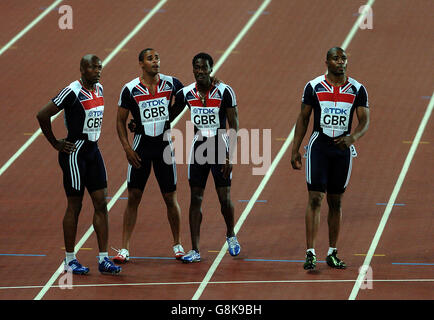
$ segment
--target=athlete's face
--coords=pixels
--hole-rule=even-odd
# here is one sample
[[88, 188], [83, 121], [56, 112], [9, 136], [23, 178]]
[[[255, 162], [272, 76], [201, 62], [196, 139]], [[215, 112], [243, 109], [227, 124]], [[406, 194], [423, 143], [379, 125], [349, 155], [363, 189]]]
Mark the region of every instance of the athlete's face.
[[212, 71], [212, 69], [210, 66], [209, 61], [205, 59], [201, 58], [197, 59], [193, 66], [193, 71], [196, 82], [200, 85], [206, 85], [210, 83], [210, 75]]
[[154, 50], [149, 50], [145, 53], [143, 61], [140, 61], [139, 63], [143, 71], [149, 74], [154, 75], [158, 74], [160, 71], [160, 58], [158, 53]]
[[327, 60], [326, 63], [329, 72], [330, 72], [336, 75], [341, 75], [346, 73], [347, 63], [347, 57], [345, 52], [341, 50], [334, 50]]
[[102, 67], [102, 63], [100, 59], [96, 57], [94, 57], [91, 59], [86, 61], [82, 64], [80, 69], [82, 78], [85, 82], [90, 84], [93, 85], [99, 82], [101, 75]]

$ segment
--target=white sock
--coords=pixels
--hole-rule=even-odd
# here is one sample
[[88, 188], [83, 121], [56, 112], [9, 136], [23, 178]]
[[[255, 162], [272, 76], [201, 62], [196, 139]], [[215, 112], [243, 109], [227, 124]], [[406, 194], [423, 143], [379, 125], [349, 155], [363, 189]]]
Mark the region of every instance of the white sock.
[[315, 249], [314, 248], [310, 248], [306, 250], [308, 251], [306, 252], [312, 252], [313, 255], [317, 255], [315, 253]]
[[108, 257], [108, 252], [100, 252], [99, 255], [99, 263], [100, 263], [105, 259], [103, 258]]
[[65, 252], [66, 260], [66, 264], [67, 264], [73, 260], [76, 259], [75, 253], [73, 252]]
[[327, 256], [328, 255], [331, 255], [335, 249], [336, 250], [338, 249], [336, 248], [329, 247], [328, 252]]

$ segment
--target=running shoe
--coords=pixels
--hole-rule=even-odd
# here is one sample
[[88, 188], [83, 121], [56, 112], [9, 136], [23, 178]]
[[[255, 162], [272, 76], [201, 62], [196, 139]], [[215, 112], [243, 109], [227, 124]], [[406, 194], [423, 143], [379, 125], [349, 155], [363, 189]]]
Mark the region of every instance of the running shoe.
[[181, 244], [176, 244], [178, 245], [173, 246], [173, 249], [175, 257], [178, 260], [180, 260], [185, 254], [184, 250]]
[[314, 270], [316, 267], [316, 261], [317, 261], [316, 257], [312, 252], [308, 251], [306, 254], [306, 261], [303, 266], [304, 269], [307, 270]]
[[199, 252], [195, 251], [196, 250], [191, 250], [185, 255], [180, 258], [182, 262], [187, 263], [200, 262], [201, 260], [201, 258]]
[[333, 250], [332, 254], [331, 254], [326, 257], [326, 261], [329, 266], [333, 268], [340, 269], [344, 269], [346, 268], [346, 264], [341, 260], [337, 257], [337, 250]]
[[129, 252], [127, 249], [123, 249], [117, 250], [119, 249], [111, 248], [114, 250], [118, 252], [118, 253], [114, 258], [113, 256], [113, 261], [118, 264], [120, 264], [125, 263], [129, 261]]
[[67, 264], [65, 258], [64, 262], [65, 266], [65, 272], [72, 272], [73, 274], [84, 275], [88, 273], [90, 268], [82, 266], [78, 261], [79, 260], [75, 259], [71, 261]]
[[111, 261], [106, 257], [105, 257], [103, 261], [99, 263], [99, 271], [103, 274], [117, 274], [121, 272], [121, 267], [117, 266]]
[[233, 237], [227, 237], [228, 249], [229, 252], [231, 256], [235, 256], [239, 255], [241, 248], [236, 236], [231, 236]]

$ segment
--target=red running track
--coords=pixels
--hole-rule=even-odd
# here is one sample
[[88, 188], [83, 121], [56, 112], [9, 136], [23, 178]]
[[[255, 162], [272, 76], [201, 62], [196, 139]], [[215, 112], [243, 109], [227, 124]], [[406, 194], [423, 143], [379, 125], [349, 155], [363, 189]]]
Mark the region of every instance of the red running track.
[[[243, 251], [237, 259], [225, 254], [217, 266], [215, 260], [224, 242], [225, 228], [211, 179], [206, 189], [201, 232], [202, 263], [185, 265], [170, 258], [172, 240], [163, 202], [155, 179], [151, 176], [145, 191], [132, 241], [132, 256], [148, 258], [132, 259], [117, 277], [99, 275], [96, 263], [96, 239], [92, 233], [78, 254], [81, 262], [91, 267], [89, 276], [73, 278], [73, 290], [60, 290], [57, 278], [41, 298], [47, 300], [188, 300], [197, 295], [200, 283], [206, 285], [197, 298], [207, 300], [344, 300], [349, 298], [362, 265], [394, 188], [433, 92], [432, 65], [433, 45], [426, 40], [434, 26], [430, 14], [434, 4], [424, 1], [378, 1], [373, 4], [374, 21], [373, 30], [358, 30], [348, 47], [349, 74], [367, 86], [371, 107], [371, 125], [367, 134], [356, 145], [358, 153], [344, 201], [344, 219], [338, 247], [349, 267], [345, 270], [334, 270], [319, 262], [316, 273], [307, 273], [301, 266], [305, 251], [304, 214], [307, 197], [304, 174], [290, 169], [290, 147], [284, 154], [238, 232]], [[235, 89], [239, 106], [240, 127], [247, 129], [271, 129], [271, 161], [275, 158], [296, 122], [304, 83], [325, 71], [324, 56], [329, 47], [342, 44], [356, 20], [359, 8], [364, 2], [313, 1], [308, 3], [271, 1], [217, 71], [217, 76]], [[100, 1], [72, 3], [74, 30], [60, 30], [57, 23], [60, 16], [55, 10], [51, 12], [1, 56], [4, 110], [1, 122], [2, 150], [0, 161], [2, 166], [38, 128], [35, 116], [37, 111], [64, 86], [79, 76], [78, 61], [84, 53], [93, 52], [104, 60], [159, 1], [108, 2]], [[43, 137], [38, 137], [0, 176], [0, 256], [0, 300], [29, 300], [35, 298], [55, 272], [64, 257], [61, 223], [66, 205], [56, 154]], [[115, 121], [118, 96], [123, 84], [139, 74], [136, 54], [145, 47], [155, 47], [161, 54], [161, 72], [176, 76], [185, 84], [192, 83], [191, 59], [198, 51], [208, 51], [217, 62], [263, 1], [212, 1], [203, 6], [201, 1], [168, 1], [104, 68], [101, 82], [105, 87], [106, 105], [103, 133], [99, 143], [108, 171], [110, 197], [114, 196], [126, 179], [126, 160], [116, 134]], [[429, 119], [372, 258], [373, 288], [357, 291], [357, 300], [416, 300], [433, 298], [432, 192], [433, 126]], [[0, 22], [3, 32], [0, 38], [3, 45], [47, 7], [47, 3], [22, 1], [19, 5], [1, 3], [1, 8], [7, 18]], [[264, 177], [252, 174], [252, 169], [259, 166], [251, 163], [234, 165], [232, 196], [238, 220]], [[188, 222], [189, 191], [185, 164], [178, 164], [178, 197], [182, 211], [182, 236], [185, 249], [191, 249]], [[119, 247], [121, 242], [122, 216], [126, 204], [125, 191], [110, 209], [110, 246]], [[85, 234], [92, 222], [91, 202], [86, 195], [79, 225], [77, 241]], [[316, 251], [323, 261], [328, 246], [325, 203]], [[65, 133], [62, 116], [52, 123], [58, 137]], [[208, 284], [202, 281], [213, 265], [216, 267]], [[175, 126], [185, 134], [186, 116]]]

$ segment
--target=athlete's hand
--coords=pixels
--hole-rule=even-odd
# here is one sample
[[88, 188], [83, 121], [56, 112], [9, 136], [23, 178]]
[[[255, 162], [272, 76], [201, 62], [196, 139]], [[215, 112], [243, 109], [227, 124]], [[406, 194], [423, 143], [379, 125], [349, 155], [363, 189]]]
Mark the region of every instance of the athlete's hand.
[[230, 159], [226, 159], [226, 162], [222, 167], [221, 171], [224, 179], [227, 179], [232, 171], [232, 165], [229, 160]]
[[130, 147], [125, 150], [127, 159], [130, 164], [135, 168], [140, 168], [141, 166], [141, 159], [137, 153]]
[[130, 132], [134, 133], [136, 129], [137, 125], [136, 127], [136, 123], [133, 118], [132, 118], [128, 124], [128, 128], [130, 131]]
[[293, 169], [300, 170], [301, 170], [302, 167], [301, 154], [298, 152], [294, 153], [293, 152], [291, 159], [291, 164], [293, 168]]
[[348, 136], [344, 136], [334, 139], [334, 142], [339, 148], [344, 149], [349, 148], [355, 141], [355, 139], [350, 135]]
[[76, 150], [76, 148], [75, 144], [64, 139], [60, 139], [55, 143], [54, 147], [56, 150], [70, 154]]

